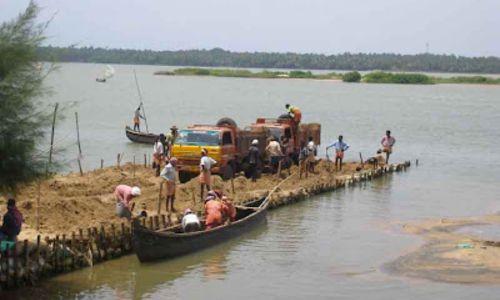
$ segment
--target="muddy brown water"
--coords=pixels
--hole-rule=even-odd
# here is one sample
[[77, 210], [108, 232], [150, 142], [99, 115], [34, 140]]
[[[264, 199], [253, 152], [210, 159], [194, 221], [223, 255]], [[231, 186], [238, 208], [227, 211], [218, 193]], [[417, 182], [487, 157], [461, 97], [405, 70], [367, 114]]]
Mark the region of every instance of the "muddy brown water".
[[138, 104], [132, 70], [136, 68], [142, 89], [150, 131], [166, 130], [172, 123], [182, 127], [194, 122], [211, 123], [221, 116], [232, 116], [240, 125], [248, 124], [257, 116], [278, 116], [288, 101], [302, 108], [304, 121], [317, 121], [323, 124], [323, 147], [341, 133], [352, 147], [346, 154], [347, 161], [357, 159], [360, 151], [366, 157], [376, 149], [384, 131], [389, 128], [397, 139], [393, 160], [420, 159], [420, 166], [406, 173], [396, 174], [356, 187], [316, 196], [307, 201], [270, 211], [267, 224], [244, 236], [214, 248], [177, 259], [150, 264], [140, 264], [133, 255], [45, 281], [38, 287], [19, 290], [4, 296], [26, 299], [202, 299], [302, 299], [306, 298], [325, 299], [498, 299], [500, 287], [493, 285], [453, 284], [409, 278], [384, 271], [382, 266], [417, 248], [422, 242], [419, 237], [402, 233], [394, 223], [420, 219], [482, 215], [500, 211], [500, 129], [500, 86], [446, 85], [422, 86], [347, 84], [327, 81], [238, 79], [232, 78], [152, 76], [153, 71], [165, 68], [146, 66], [115, 66], [116, 76], [105, 84], [95, 83], [95, 77], [104, 66], [89, 64], [65, 64], [49, 79], [56, 92], [53, 99], [62, 102], [75, 101], [79, 103], [57, 129], [57, 145], [69, 147], [58, 158], [68, 161], [68, 169], [74, 168], [77, 149], [75, 142], [73, 111], [79, 111], [84, 169], [99, 167], [101, 157], [108, 166], [115, 161], [117, 153], [124, 152], [126, 161], [150, 152], [150, 147], [129, 143], [122, 128], [131, 121], [133, 111]]

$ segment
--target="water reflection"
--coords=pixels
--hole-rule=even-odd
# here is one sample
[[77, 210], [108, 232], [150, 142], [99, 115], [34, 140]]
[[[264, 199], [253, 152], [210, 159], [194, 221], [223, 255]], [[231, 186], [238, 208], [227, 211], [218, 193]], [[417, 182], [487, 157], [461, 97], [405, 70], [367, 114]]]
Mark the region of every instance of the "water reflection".
[[172, 281], [187, 275], [196, 276], [199, 269], [203, 270], [201, 274], [202, 279], [207, 281], [224, 279], [227, 272], [227, 266], [228, 254], [243, 244], [255, 242], [267, 229], [267, 225], [263, 224], [250, 232], [226, 243], [192, 254], [175, 259], [141, 264], [134, 255], [121, 258], [78, 271], [70, 273], [47, 280], [40, 287], [31, 287], [21, 290], [9, 292], [2, 296], [1, 299], [21, 299], [88, 298], [111, 299], [139, 299], [154, 294], [156, 290], [161, 290], [170, 285]]

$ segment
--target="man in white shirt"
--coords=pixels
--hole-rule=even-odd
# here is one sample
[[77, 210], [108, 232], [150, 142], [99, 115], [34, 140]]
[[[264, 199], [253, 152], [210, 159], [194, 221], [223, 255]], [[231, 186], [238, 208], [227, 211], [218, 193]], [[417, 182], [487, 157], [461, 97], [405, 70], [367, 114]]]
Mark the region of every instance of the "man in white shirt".
[[155, 142], [154, 146], [153, 147], [153, 168], [156, 169], [156, 176], [160, 175], [161, 164], [164, 159], [164, 147], [162, 142], [161, 142], [164, 138], [164, 134], [160, 134], [160, 135]]
[[279, 143], [277, 138], [273, 137], [266, 148], [266, 152], [270, 160], [271, 165], [273, 169], [273, 173], [276, 172], [279, 162], [283, 157], [283, 153], [282, 152], [280, 143]]
[[199, 219], [197, 215], [191, 211], [188, 207], [185, 211], [181, 224], [184, 232], [191, 232], [198, 231], [202, 228], [201, 227]]
[[207, 191], [211, 190], [211, 167], [217, 163], [215, 160], [208, 156], [208, 152], [207, 149], [203, 149], [201, 153], [200, 166], [200, 176], [199, 176], [201, 191], [200, 198], [202, 202], [204, 198], [204, 188], [206, 185]]
[[176, 171], [177, 159], [174, 157], [172, 157], [162, 171], [160, 175], [166, 182], [166, 212], [171, 212], [169, 211], [175, 212], [174, 206], [176, 187]]

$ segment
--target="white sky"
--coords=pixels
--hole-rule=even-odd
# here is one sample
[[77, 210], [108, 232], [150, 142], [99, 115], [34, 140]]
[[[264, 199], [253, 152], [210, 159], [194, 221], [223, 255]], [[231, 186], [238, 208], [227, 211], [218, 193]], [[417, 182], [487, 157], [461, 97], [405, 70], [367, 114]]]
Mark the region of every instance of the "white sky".
[[[46, 20], [56, 14], [48, 30], [49, 44], [61, 46], [69, 45], [162, 50], [221, 48], [234, 51], [257, 51], [331, 53], [352, 52], [391, 52], [408, 54], [425, 52], [427, 42], [431, 52], [472, 56], [500, 56], [500, 0], [280, 0], [97, 0], [38, 0], [44, 11], [39, 20]], [[0, 0], [0, 22], [12, 19], [27, 6], [28, 0]]]

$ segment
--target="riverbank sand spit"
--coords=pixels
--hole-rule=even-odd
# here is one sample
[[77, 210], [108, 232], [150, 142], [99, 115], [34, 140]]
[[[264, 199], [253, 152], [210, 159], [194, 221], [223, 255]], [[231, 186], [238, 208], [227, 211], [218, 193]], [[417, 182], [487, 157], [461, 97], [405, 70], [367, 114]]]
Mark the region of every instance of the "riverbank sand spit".
[[424, 240], [424, 244], [412, 252], [400, 257], [393, 262], [387, 264], [386, 268], [390, 271], [400, 275], [453, 283], [459, 283], [500, 284], [500, 241], [476, 236], [473, 234], [461, 231], [463, 229], [472, 229], [483, 226], [496, 226], [500, 229], [500, 214], [478, 217], [473, 217], [450, 219], [440, 219], [404, 224], [402, 228], [405, 232], [422, 236]]
[[[161, 178], [155, 177], [153, 169], [138, 165], [126, 164], [120, 168], [110, 167], [87, 172], [82, 176], [76, 172], [65, 175], [56, 175], [40, 183], [40, 228], [39, 233], [46, 236], [76, 231], [80, 228], [106, 226], [112, 223], [119, 224], [124, 220], [115, 217], [115, 199], [113, 195], [114, 188], [119, 184], [136, 185], [141, 187], [142, 195], [136, 199], [136, 206], [135, 213], [139, 211], [141, 204], [145, 203], [150, 214], [156, 214], [158, 202]], [[234, 195], [230, 181], [223, 182], [219, 176], [213, 176], [213, 188], [223, 189], [225, 194], [232, 198], [235, 203], [241, 203], [263, 196], [289, 174], [288, 170], [284, 170], [281, 176], [265, 174], [255, 183], [242, 176], [234, 178]], [[317, 173], [305, 178], [299, 179], [297, 167], [292, 167], [291, 172], [293, 177], [285, 183], [275, 195], [274, 199], [294, 193], [307, 194], [307, 190], [314, 186], [354, 174], [359, 167], [358, 163], [346, 163], [342, 172], [328, 172], [334, 169], [329, 162], [321, 161], [316, 168]], [[37, 210], [38, 184], [35, 183], [20, 187], [16, 197], [18, 206], [26, 219], [20, 239], [28, 238], [32, 239], [38, 234], [35, 230]], [[200, 191], [198, 180], [195, 178], [184, 184], [178, 184], [175, 206], [179, 215], [187, 206], [201, 213], [203, 207], [199, 197]], [[0, 213], [4, 213], [6, 201], [5, 197], [0, 197]], [[163, 200], [161, 213], [165, 213], [165, 204]]]

